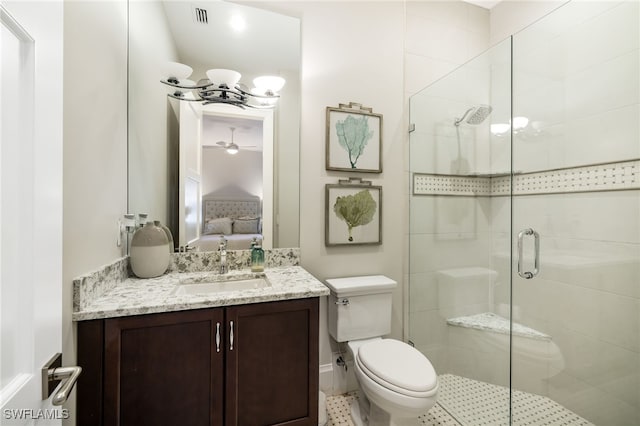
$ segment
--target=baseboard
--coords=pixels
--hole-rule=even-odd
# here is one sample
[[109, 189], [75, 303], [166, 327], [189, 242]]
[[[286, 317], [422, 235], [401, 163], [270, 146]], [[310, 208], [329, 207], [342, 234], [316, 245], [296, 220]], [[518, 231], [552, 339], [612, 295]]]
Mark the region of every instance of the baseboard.
[[319, 389], [328, 395], [334, 395], [333, 372], [333, 367], [331, 363], [327, 364], [321, 364], [319, 367]]

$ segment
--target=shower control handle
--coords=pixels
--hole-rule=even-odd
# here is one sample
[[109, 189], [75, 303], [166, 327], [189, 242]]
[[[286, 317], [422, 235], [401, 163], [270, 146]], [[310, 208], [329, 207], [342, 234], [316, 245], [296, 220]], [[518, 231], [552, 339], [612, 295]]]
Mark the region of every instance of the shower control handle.
[[[527, 228], [519, 232], [518, 237], [518, 253], [517, 270], [520, 277], [527, 279], [531, 279], [538, 275], [540, 271], [540, 237], [539, 233], [531, 228]], [[534, 235], [534, 268], [533, 272], [527, 271], [523, 271], [523, 241], [525, 236], [529, 236]]]

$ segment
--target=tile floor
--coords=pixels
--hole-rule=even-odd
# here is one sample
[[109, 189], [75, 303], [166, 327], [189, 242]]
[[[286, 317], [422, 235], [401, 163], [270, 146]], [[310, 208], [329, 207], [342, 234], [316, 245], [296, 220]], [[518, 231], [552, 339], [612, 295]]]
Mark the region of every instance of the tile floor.
[[[440, 387], [437, 403], [429, 412], [419, 418], [421, 425], [428, 426], [507, 425], [509, 411], [508, 402], [509, 392], [508, 388], [449, 374], [439, 375]], [[514, 425], [529, 426], [593, 426], [592, 424], [548, 398], [515, 390], [513, 394], [514, 410]], [[356, 398], [355, 394], [327, 396], [328, 426], [353, 426], [350, 416], [349, 404]]]

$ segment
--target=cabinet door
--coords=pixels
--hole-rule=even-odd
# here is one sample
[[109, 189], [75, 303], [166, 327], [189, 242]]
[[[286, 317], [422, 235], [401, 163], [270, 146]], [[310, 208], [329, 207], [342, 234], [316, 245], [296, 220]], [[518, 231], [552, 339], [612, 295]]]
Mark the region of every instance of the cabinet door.
[[[226, 311], [227, 342], [226, 377], [226, 402], [225, 422], [226, 426], [281, 425], [317, 425], [318, 409], [318, 298], [228, 307]], [[233, 343], [229, 337], [233, 328]]]
[[151, 425], [184, 426], [221, 426], [223, 422], [223, 368], [224, 342], [220, 342], [220, 352], [217, 347], [216, 336], [218, 329], [222, 329], [223, 309], [202, 310], [178, 312], [109, 319], [105, 321], [105, 356], [104, 425], [137, 426]]

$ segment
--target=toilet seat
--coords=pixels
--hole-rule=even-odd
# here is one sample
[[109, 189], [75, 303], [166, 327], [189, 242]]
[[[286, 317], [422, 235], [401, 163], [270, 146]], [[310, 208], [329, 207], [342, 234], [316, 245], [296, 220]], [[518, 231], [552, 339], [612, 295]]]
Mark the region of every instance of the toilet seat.
[[361, 346], [358, 351], [355, 361], [358, 368], [369, 378], [381, 386], [391, 391], [414, 398], [426, 398], [432, 396], [437, 390], [437, 376], [433, 367], [427, 358], [417, 350], [409, 345], [400, 341], [392, 339], [380, 339]]

